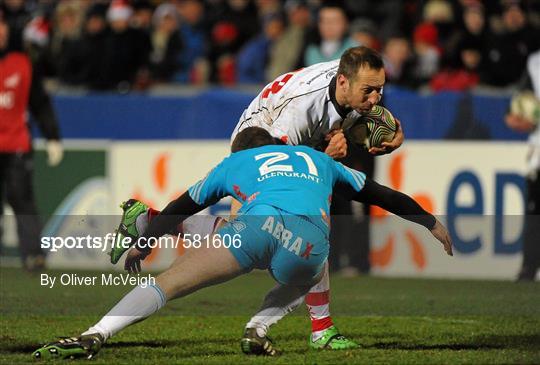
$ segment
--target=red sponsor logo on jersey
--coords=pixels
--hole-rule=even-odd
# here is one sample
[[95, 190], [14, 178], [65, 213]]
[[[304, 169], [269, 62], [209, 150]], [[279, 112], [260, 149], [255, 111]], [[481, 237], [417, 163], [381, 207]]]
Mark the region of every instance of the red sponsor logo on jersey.
[[237, 197], [243, 201], [251, 202], [252, 201], [256, 199], [256, 198], [260, 193], [261, 192], [256, 192], [248, 196], [244, 193], [243, 193], [238, 185], [233, 185], [233, 190]]
[[233, 190], [234, 192], [240, 200], [245, 201], [246, 201], [248, 197], [247, 196], [245, 193], [243, 193], [238, 185], [233, 185]]

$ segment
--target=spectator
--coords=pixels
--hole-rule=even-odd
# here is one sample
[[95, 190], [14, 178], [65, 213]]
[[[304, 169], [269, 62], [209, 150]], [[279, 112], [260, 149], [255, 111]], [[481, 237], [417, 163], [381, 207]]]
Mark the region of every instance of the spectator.
[[272, 45], [284, 32], [284, 21], [281, 15], [276, 14], [274, 15], [267, 15], [263, 25], [263, 33], [251, 41], [247, 43], [239, 53], [237, 59], [237, 72], [238, 82], [243, 83], [263, 83], [266, 81], [265, 74], [267, 63]]
[[418, 85], [428, 82], [431, 78], [438, 70], [441, 50], [438, 41], [438, 33], [437, 29], [433, 24], [427, 23], [421, 23], [415, 28], [413, 37], [415, 57], [415, 72], [414, 70], [415, 83]]
[[9, 39], [10, 47], [14, 50], [23, 50], [22, 35], [24, 29], [26, 25], [31, 19], [31, 9], [27, 1], [23, 0], [7, 0], [0, 3], [0, 11], [2, 11], [4, 15], [4, 20], [8, 25], [10, 29], [10, 41]]
[[481, 45], [476, 43], [473, 39], [468, 41], [462, 42], [460, 52], [460, 58], [459, 63], [455, 66], [450, 66], [435, 75], [430, 83], [431, 89], [435, 91], [442, 91], [446, 90], [455, 91], [464, 91], [475, 87], [479, 81], [479, 72], [481, 57], [480, 49]]
[[486, 25], [484, 8], [480, 2], [472, 2], [472, 3], [464, 7], [462, 16], [463, 20], [463, 27], [460, 31], [456, 32], [452, 38], [448, 43], [446, 51], [447, 54], [452, 63], [459, 64], [461, 56], [461, 51], [464, 45], [470, 46], [472, 44], [478, 44], [476, 48], [481, 54], [483, 51], [483, 47], [487, 39], [488, 31]]
[[181, 37], [179, 31], [179, 18], [175, 5], [164, 3], [157, 8], [153, 16], [154, 30], [151, 35], [152, 51], [150, 55], [150, 68], [152, 79], [159, 81], [170, 81], [172, 77], [180, 68], [179, 58], [183, 47]]
[[23, 48], [27, 53], [31, 60], [34, 70], [39, 69], [39, 73], [44, 76], [54, 76], [56, 67], [51, 63], [50, 48], [50, 40], [53, 27], [48, 16], [40, 14], [33, 18], [25, 27], [23, 33]]
[[61, 2], [56, 8], [55, 19], [55, 31], [51, 43], [51, 58], [52, 62], [56, 67], [56, 74], [60, 82], [70, 85], [79, 85], [84, 81], [85, 63], [84, 55], [82, 50], [81, 33], [84, 17], [84, 9], [79, 1]]
[[180, 33], [184, 46], [182, 51], [179, 55], [180, 68], [174, 76], [174, 80], [181, 82], [202, 83], [208, 81], [208, 65], [206, 59], [207, 47], [206, 45], [208, 37], [207, 31], [209, 25], [205, 19], [205, 9], [202, 0], [182, 0], [177, 7], [181, 18], [180, 27]]
[[306, 36], [311, 25], [311, 14], [306, 2], [301, 0], [288, 0], [285, 4], [285, 10], [287, 14], [288, 24], [282, 36], [274, 42], [271, 48], [269, 64], [267, 68], [266, 81], [274, 80], [278, 76], [290, 71], [300, 68], [303, 64], [303, 54], [305, 50], [306, 42]]
[[433, 24], [437, 28], [438, 40], [439, 45], [441, 46], [443, 50], [447, 48], [448, 43], [454, 35], [455, 29], [454, 16], [453, 9], [449, 1], [445, 0], [429, 0], [425, 5], [423, 9], [423, 15], [422, 22]]
[[105, 67], [101, 70], [103, 83], [99, 88], [106, 89], [115, 89], [122, 92], [126, 92], [133, 88], [138, 88], [140, 83], [145, 79], [144, 72], [148, 64], [148, 59], [150, 48], [150, 42], [147, 36], [141, 31], [136, 29], [130, 28], [129, 24], [133, 11], [131, 7], [122, 1], [113, 1], [110, 6], [107, 12], [107, 19], [109, 23], [111, 31], [106, 35], [103, 59], [103, 65]]
[[31, 271], [42, 271], [45, 267], [45, 254], [41, 247], [39, 238], [42, 227], [37, 212], [34, 195], [32, 178], [33, 172], [31, 134], [28, 125], [28, 110], [32, 114], [43, 135], [48, 140], [46, 145], [49, 165], [54, 166], [61, 162], [63, 154], [58, 127], [50, 99], [43, 87], [40, 73], [35, 72], [27, 55], [19, 52], [13, 51], [8, 48], [9, 27], [0, 9], [0, 71], [0, 130], [0, 219], [3, 214], [2, 210], [4, 201], [11, 206], [16, 216], [18, 237], [22, 262], [25, 269]]
[[355, 46], [355, 42], [348, 36], [348, 22], [346, 14], [343, 8], [332, 3], [323, 5], [319, 12], [318, 27], [320, 39], [317, 43], [313, 43], [308, 46], [305, 52], [304, 62], [307, 66], [340, 58], [343, 52], [349, 48]]
[[107, 66], [103, 57], [105, 53], [108, 34], [106, 18], [107, 6], [103, 4], [96, 3], [90, 7], [87, 11], [83, 26], [83, 33], [81, 41], [82, 50], [84, 57], [84, 69], [83, 84], [91, 89], [103, 89], [108, 82], [106, 79], [107, 75], [102, 72]]
[[523, 10], [518, 3], [512, 2], [504, 7], [502, 15], [502, 24], [503, 28], [501, 32], [488, 38], [488, 43], [484, 55], [485, 63], [482, 65], [485, 71], [483, 81], [490, 85], [502, 87], [517, 83], [521, 77], [526, 65], [527, 56], [533, 51], [537, 49], [540, 37], [537, 36], [538, 32], [536, 32], [527, 24], [527, 20]]
[[212, 41], [211, 50], [209, 54], [209, 58], [211, 69], [210, 80], [221, 84], [230, 85], [234, 84], [236, 82], [235, 63], [235, 56], [239, 35], [238, 29], [235, 24], [225, 21], [221, 21], [213, 27], [211, 37]]
[[386, 41], [383, 50], [383, 58], [385, 67], [386, 79], [389, 84], [411, 88], [415, 88], [417, 86], [414, 82], [414, 74], [413, 76], [414, 62], [413, 55], [409, 41], [407, 37], [401, 34], [396, 34], [390, 36]]
[[365, 18], [358, 18], [351, 23], [350, 30], [351, 38], [358, 44], [356, 45], [361, 45], [380, 51], [381, 46], [379, 41], [376, 36], [377, 32], [377, 28], [372, 20]]
[[350, 19], [364, 19], [368, 18], [376, 24], [379, 32], [377, 34], [380, 39], [386, 39], [391, 35], [400, 32], [408, 33], [408, 28], [403, 29], [404, 25], [404, 21], [413, 21], [414, 17], [404, 15], [408, 12], [416, 13], [420, 12], [414, 7], [418, 1], [416, 0], [380, 0], [376, 1], [368, 0], [344, 0], [345, 7]]
[[252, 2], [247, 0], [227, 0], [225, 8], [215, 21], [211, 33], [211, 50], [209, 54], [209, 60], [211, 64], [211, 80], [223, 84], [234, 84], [236, 81], [235, 69], [235, 55], [239, 50], [250, 38], [259, 33], [259, 23], [256, 15], [256, 9]]
[[154, 6], [147, 0], [136, 0], [133, 4], [134, 11], [133, 16], [131, 20], [131, 26], [142, 31], [148, 35], [150, 35], [152, 27], [154, 10]]

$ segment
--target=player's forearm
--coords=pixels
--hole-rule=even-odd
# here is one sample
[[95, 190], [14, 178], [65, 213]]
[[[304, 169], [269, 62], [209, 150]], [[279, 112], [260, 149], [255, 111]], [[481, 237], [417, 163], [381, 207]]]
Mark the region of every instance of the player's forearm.
[[423, 209], [416, 201], [407, 195], [379, 184], [370, 179], [366, 179], [365, 185], [361, 192], [354, 197], [354, 200], [369, 204], [378, 206], [405, 219], [421, 225], [431, 230], [434, 226], [436, 222], [435, 217], [431, 214]]
[[150, 237], [158, 238], [172, 231], [187, 218], [203, 210], [207, 206], [202, 206], [193, 201], [188, 192], [186, 192], [176, 199], [172, 201], [153, 219], [152, 219], [144, 233], [141, 236], [141, 238], [137, 244], [137, 248], [142, 251], [151, 251], [145, 244]]
[[31, 113], [43, 136], [44, 137], [49, 140], [60, 140], [60, 134], [57, 119], [52, 104], [50, 96], [48, 95], [43, 86], [41, 78], [36, 72], [34, 72], [29, 95], [29, 104], [28, 106]]

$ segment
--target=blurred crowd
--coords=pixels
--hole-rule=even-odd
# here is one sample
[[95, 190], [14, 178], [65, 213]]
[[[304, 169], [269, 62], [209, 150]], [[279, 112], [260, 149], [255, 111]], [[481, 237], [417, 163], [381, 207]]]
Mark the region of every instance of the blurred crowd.
[[481, 85], [505, 87], [517, 84], [524, 73], [527, 56], [540, 47], [540, 0], [380, 0], [376, 1], [364, 0], [325, 1], [321, 0], [131, 0], [94, 1], [88, 0], [2, 0], [1, 9], [11, 28], [10, 47], [28, 52], [34, 64], [44, 76], [57, 79], [61, 84], [97, 90], [143, 90], [157, 83], [177, 83], [195, 85], [209, 83], [225, 85], [266, 83], [283, 73], [316, 63], [339, 58], [344, 50], [355, 45], [365, 45], [379, 50], [383, 54], [388, 83], [411, 89], [428, 87], [435, 91], [446, 90], [466, 90]]

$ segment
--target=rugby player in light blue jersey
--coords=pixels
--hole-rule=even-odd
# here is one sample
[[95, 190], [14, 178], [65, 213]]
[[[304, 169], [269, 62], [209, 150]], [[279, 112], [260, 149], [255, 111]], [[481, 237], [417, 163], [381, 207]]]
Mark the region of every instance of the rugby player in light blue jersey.
[[[122, 329], [155, 313], [170, 300], [182, 297], [208, 286], [224, 282], [255, 269], [267, 269], [278, 285], [269, 292], [258, 315], [271, 317], [263, 322], [273, 324], [302, 303], [304, 296], [320, 279], [330, 249], [328, 239], [329, 233], [328, 218], [332, 191], [339, 192], [349, 199], [362, 201], [379, 206], [410, 221], [423, 225], [442, 243], [447, 254], [452, 255], [452, 244], [446, 228], [408, 196], [367, 179], [363, 173], [346, 167], [325, 154], [304, 146], [273, 145], [274, 139], [266, 130], [258, 127], [250, 127], [240, 132], [233, 143], [231, 155], [226, 158], [205, 177], [177, 199], [169, 203], [165, 209], [151, 221], [145, 232], [127, 255], [124, 267], [130, 272], [140, 272], [140, 264], [152, 250], [147, 243], [168, 233], [182, 220], [217, 202], [225, 196], [234, 196], [244, 202], [238, 216], [218, 229], [215, 236], [197, 246], [193, 245], [164, 272], [157, 277], [155, 285], [136, 287], [129, 293], [96, 324], [78, 337], [66, 338], [47, 344], [34, 352], [33, 357], [94, 357], [106, 340]], [[243, 352], [273, 355], [277, 354], [266, 334], [266, 329], [248, 328], [252, 333], [242, 343]]]

